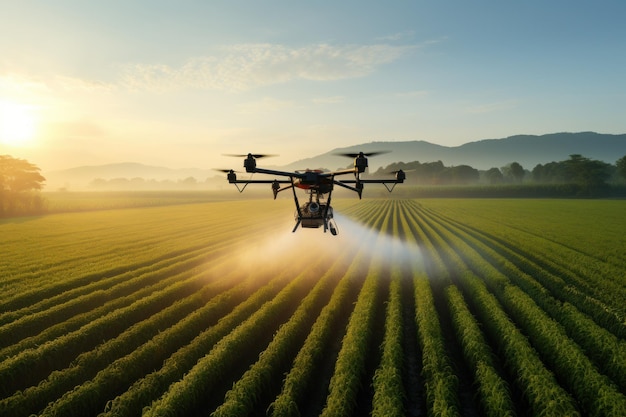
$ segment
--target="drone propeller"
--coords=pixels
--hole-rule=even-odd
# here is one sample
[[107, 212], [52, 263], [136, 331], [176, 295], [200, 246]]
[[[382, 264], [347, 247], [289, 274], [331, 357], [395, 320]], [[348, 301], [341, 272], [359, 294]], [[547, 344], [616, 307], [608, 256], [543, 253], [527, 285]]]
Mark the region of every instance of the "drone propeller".
[[391, 151], [374, 151], [376, 152], [365, 153], [361, 152], [357, 153], [336, 153], [335, 155], [348, 157], [352, 158], [356, 158], [360, 156], [369, 157], [375, 156], [388, 153]]
[[417, 170], [415, 169], [398, 169], [400, 170], [388, 171], [382, 173], [384, 174], [388, 174], [395, 175], [400, 172], [404, 172], [405, 173], [410, 172], [414, 172]]
[[254, 154], [251, 153], [247, 154], [223, 154], [224, 156], [235, 157], [252, 157], [256, 159], [267, 157], [272, 157], [277, 156], [279, 155], [269, 154]]

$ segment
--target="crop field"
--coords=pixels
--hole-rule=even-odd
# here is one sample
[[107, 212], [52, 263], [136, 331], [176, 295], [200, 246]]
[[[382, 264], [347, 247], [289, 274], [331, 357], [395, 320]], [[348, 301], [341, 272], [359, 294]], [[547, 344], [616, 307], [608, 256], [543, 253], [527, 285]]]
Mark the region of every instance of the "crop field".
[[626, 201], [575, 200], [425, 199], [339, 199], [334, 204], [339, 236], [317, 230], [300, 230], [292, 234], [293, 202], [281, 199], [207, 202], [158, 207], [115, 209], [1, 220], [0, 233], [0, 416], [326, 416], [626, 416]]

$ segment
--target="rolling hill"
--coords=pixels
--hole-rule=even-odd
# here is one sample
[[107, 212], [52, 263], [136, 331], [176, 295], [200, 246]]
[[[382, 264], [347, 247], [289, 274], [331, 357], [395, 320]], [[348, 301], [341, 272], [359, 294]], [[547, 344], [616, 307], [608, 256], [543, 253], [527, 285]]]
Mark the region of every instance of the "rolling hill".
[[336, 153], [355, 152], [361, 151], [366, 152], [385, 150], [390, 152], [370, 159], [370, 170], [375, 170], [381, 166], [386, 166], [394, 162], [431, 162], [441, 160], [446, 166], [467, 165], [483, 170], [493, 167], [501, 167], [512, 162], [517, 162], [527, 169], [531, 169], [538, 164], [566, 160], [572, 154], [580, 154], [588, 158], [600, 160], [613, 164], [618, 159], [626, 154], [626, 134], [616, 135], [591, 132], [557, 133], [538, 136], [532, 135], [517, 135], [502, 139], [489, 139], [471, 142], [455, 147], [442, 146], [423, 141], [391, 142], [373, 142], [355, 146], [335, 149], [315, 157], [300, 160], [282, 168], [295, 169], [326, 167], [332, 169], [344, 167], [350, 163], [347, 159], [335, 155]]

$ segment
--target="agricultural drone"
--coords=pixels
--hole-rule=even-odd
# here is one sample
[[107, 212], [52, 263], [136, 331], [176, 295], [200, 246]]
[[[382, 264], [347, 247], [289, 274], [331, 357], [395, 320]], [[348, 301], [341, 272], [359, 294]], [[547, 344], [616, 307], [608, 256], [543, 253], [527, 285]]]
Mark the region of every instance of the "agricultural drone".
[[[333, 189], [335, 185], [354, 191], [361, 198], [365, 183], [384, 184], [390, 193], [398, 183], [403, 183], [406, 177], [402, 170], [394, 171], [395, 179], [365, 179], [360, 177], [369, 165], [367, 157], [378, 155], [386, 152], [366, 152], [337, 154], [346, 157], [354, 158], [354, 167], [336, 171], [328, 171], [316, 169], [297, 170], [293, 172], [265, 169], [257, 167], [257, 159], [272, 156], [262, 154], [232, 155], [227, 156], [244, 157], [244, 168], [247, 173], [256, 174], [263, 174], [287, 178], [280, 180], [276, 179], [270, 180], [237, 179], [237, 173], [233, 170], [219, 170], [226, 173], [228, 182], [235, 185], [241, 194], [248, 184], [271, 184], [274, 200], [281, 191], [292, 189], [296, 208], [295, 217], [296, 224], [292, 232], [296, 232], [298, 226], [305, 228], [318, 228], [323, 227], [325, 233], [329, 229], [332, 235], [337, 235], [337, 226], [333, 219], [333, 210], [330, 203]], [[303, 189], [308, 195], [307, 201], [300, 205], [296, 192], [296, 188]], [[353, 174], [355, 179], [340, 180], [335, 177]], [[243, 184], [242, 188], [237, 184]]]

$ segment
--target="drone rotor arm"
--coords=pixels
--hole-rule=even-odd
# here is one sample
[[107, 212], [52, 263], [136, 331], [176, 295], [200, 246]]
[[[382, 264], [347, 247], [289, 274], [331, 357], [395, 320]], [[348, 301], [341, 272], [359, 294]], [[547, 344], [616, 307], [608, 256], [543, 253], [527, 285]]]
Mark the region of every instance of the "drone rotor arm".
[[[359, 198], [361, 198], [362, 192], [362, 186], [359, 187], [359, 182], [353, 180], [351, 181], [343, 181], [333, 180], [333, 183], [346, 189], [356, 192], [359, 196]], [[358, 186], [354, 187], [347, 184], [351, 183], [356, 185]]]
[[261, 168], [255, 168], [254, 173], [264, 174], [276, 176], [280, 176], [294, 178], [304, 178], [305, 174], [303, 173], [297, 172], [293, 172], [274, 170], [267, 169]]
[[339, 175], [356, 174], [356, 170], [353, 168], [347, 168], [349, 169], [340, 170], [336, 171], [326, 172], [319, 174], [320, 177], [333, 177]]

